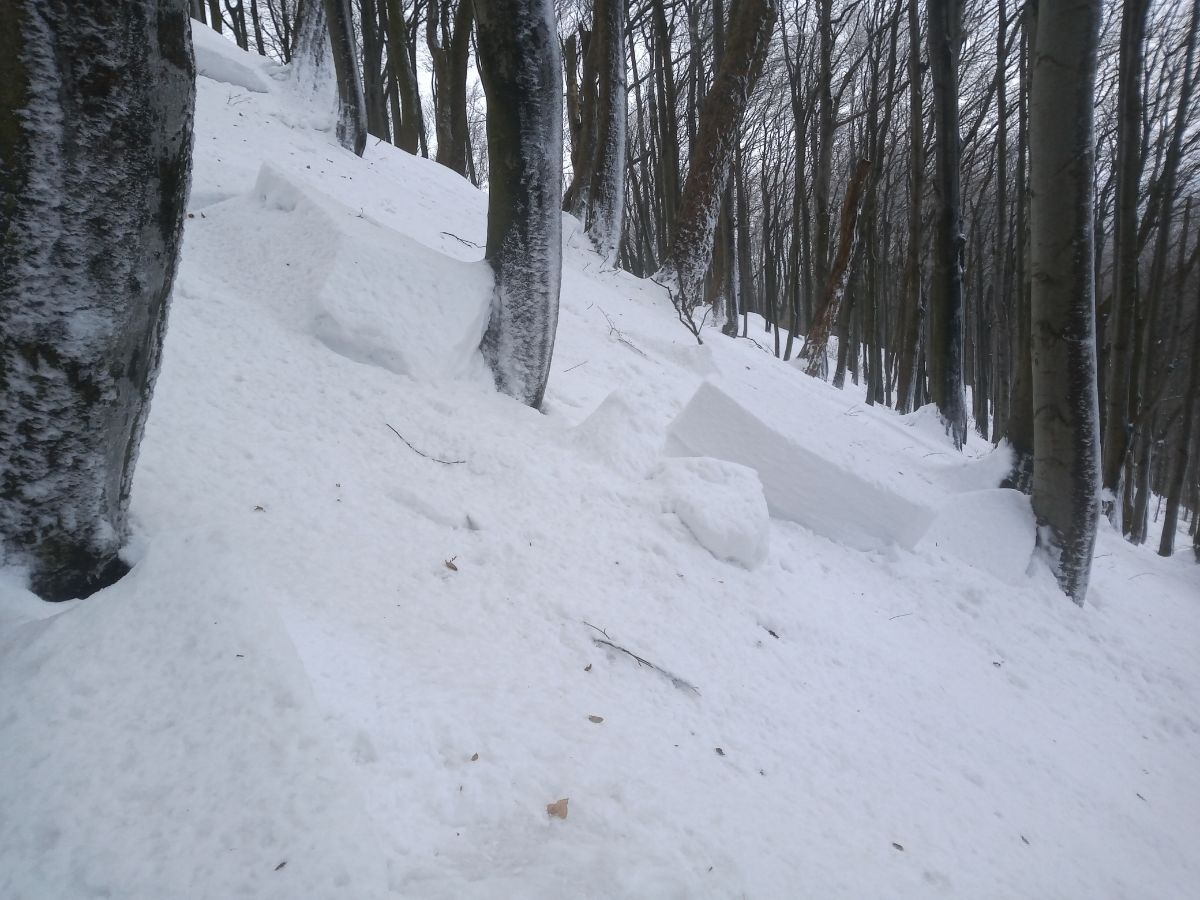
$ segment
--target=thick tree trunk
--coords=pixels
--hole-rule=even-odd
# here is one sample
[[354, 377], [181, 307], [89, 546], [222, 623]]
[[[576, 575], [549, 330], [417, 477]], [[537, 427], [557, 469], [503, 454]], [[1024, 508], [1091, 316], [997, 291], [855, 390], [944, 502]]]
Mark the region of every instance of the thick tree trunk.
[[1031, 73], [1030, 124], [1031, 182], [1031, 300], [1034, 420], [1033, 508], [1039, 523], [1039, 543], [1048, 554], [1060, 586], [1080, 606], [1087, 593], [1099, 508], [1100, 486], [1099, 431], [1096, 378], [1093, 222], [1094, 141], [1093, 124], [1097, 46], [1101, 13], [1101, 0], [1041, 0]]
[[339, 111], [337, 127], [337, 137], [342, 146], [361, 157], [365, 149], [367, 136], [367, 118], [365, 102], [359, 71], [350, 4], [350, 0], [323, 0], [328, 26], [339, 97]]
[[[1134, 319], [1138, 296], [1138, 259], [1137, 222], [1143, 162], [1142, 143], [1144, 49], [1147, 16], [1151, 0], [1124, 0], [1118, 73], [1118, 98], [1116, 144], [1116, 204], [1113, 240], [1114, 266], [1113, 298], [1109, 334], [1111, 338], [1106, 394], [1107, 409], [1103, 439], [1103, 487], [1117, 498], [1121, 492], [1121, 476], [1129, 446], [1134, 411], [1130, 407], [1130, 368], [1132, 359]], [[1121, 502], [1113, 502], [1109, 508], [1109, 516], [1114, 525], [1121, 526]]]
[[401, 112], [400, 121], [393, 123], [396, 145], [415, 155], [419, 150], [422, 126], [421, 115], [421, 104], [416, 77], [409, 54], [410, 40], [402, 3], [398, 0], [385, 0], [386, 4], [389, 67], [396, 82]]
[[945, 426], [959, 449], [966, 442], [967, 416], [963, 393], [963, 315], [962, 278], [963, 244], [960, 191], [961, 140], [959, 124], [958, 76], [961, 33], [962, 0], [928, 0], [928, 42], [934, 94], [936, 191], [937, 207], [934, 260], [930, 310], [930, 336], [928, 360], [931, 398], [938, 408]]
[[548, 380], [557, 323], [561, 264], [562, 120], [563, 103], [560, 51], [552, 0], [477, 0], [477, 35], [480, 73], [488, 103], [487, 125], [490, 179], [486, 257], [496, 274], [490, 321], [480, 347], [500, 390], [535, 408], [540, 406]]
[[597, 51], [598, 98], [597, 121], [598, 129], [587, 231], [601, 256], [614, 266], [620, 242], [624, 211], [627, 102], [625, 52], [625, 0], [596, 0], [596, 19], [593, 39], [598, 42]]
[[763, 66], [777, 12], [773, 0], [742, 0], [735, 11], [726, 48], [712, 86], [704, 100], [675, 233], [667, 263], [656, 278], [671, 287], [680, 316], [699, 338], [698, 327], [692, 323], [691, 313], [703, 299], [701, 286], [711, 258], [714, 231], [724, 188], [730, 172], [740, 124], [751, 93]]
[[187, 3], [182, 0], [119, 0], [90, 7], [86, 15], [66, 0], [7, 0], [0, 14], [0, 551], [10, 562], [29, 566], [33, 591], [49, 601], [86, 596], [118, 579], [127, 570], [117, 557], [126, 536], [130, 484], [160, 358], [168, 302], [180, 244], [191, 165], [194, 74]]
[[466, 86], [472, 25], [475, 14], [475, 0], [460, 0], [454, 12], [452, 29], [449, 11], [450, 0], [430, 3], [427, 41], [433, 65], [433, 87], [437, 144], [436, 161], [465, 177], [467, 173], [469, 136], [467, 113]]
[[912, 412], [916, 405], [917, 383], [917, 364], [921, 319], [921, 212], [924, 178], [923, 109], [921, 92], [920, 35], [918, 0], [909, 0], [908, 13], [909, 47], [908, 73], [909, 81], [909, 114], [910, 160], [908, 241], [905, 262], [905, 292], [899, 342], [897, 386], [897, 408], [904, 413]]

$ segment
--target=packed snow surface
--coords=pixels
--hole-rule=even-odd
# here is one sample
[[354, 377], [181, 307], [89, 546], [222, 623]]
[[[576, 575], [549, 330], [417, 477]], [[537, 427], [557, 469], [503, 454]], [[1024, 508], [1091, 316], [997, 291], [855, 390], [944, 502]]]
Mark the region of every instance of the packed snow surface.
[[[957, 455], [928, 412], [902, 418], [808, 378], [754, 345], [707, 330], [701, 347], [682, 329], [662, 289], [609, 269], [568, 221], [558, 342], [543, 414], [496, 394], [476, 348], [492, 286], [481, 260], [487, 199], [454, 173], [372, 141], [362, 161], [338, 148], [271, 66], [206, 39], [196, 42], [201, 65], [193, 201], [160, 377], [134, 488], [134, 571], [89, 600], [48, 607], [26, 592], [19, 572], [0, 572], [0, 897], [7, 898], [694, 898], [1193, 898], [1200, 880], [1200, 575], [1185, 553], [1166, 561], [1102, 531], [1087, 608], [1066, 601], [1036, 556], [1026, 499], [995, 488], [1008, 460], [975, 442]], [[546, 813], [568, 798], [566, 819]]]

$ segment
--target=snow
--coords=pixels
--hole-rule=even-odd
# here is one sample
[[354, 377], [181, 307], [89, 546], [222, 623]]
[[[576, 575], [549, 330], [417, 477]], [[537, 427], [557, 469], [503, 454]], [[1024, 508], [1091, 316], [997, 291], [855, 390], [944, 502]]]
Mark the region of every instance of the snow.
[[737, 464], [711, 458], [696, 457], [663, 460], [654, 478], [666, 492], [668, 511], [675, 513], [697, 540], [718, 559], [730, 560], [750, 569], [760, 566], [767, 558], [769, 545], [769, 515], [761, 483], [754, 470]]
[[[158, 385], [134, 485], [132, 573], [86, 601], [42, 606], [12, 569], [0, 574], [0, 897], [27, 900], [55, 897], [589, 897], [1190, 898], [1200, 878], [1199, 690], [1200, 573], [1185, 552], [1168, 561], [1101, 531], [1087, 607], [1071, 605], [1033, 549], [1025, 501], [995, 488], [1009, 460], [975, 442], [959, 455], [926, 410], [903, 418], [810, 379], [752, 345], [706, 329], [703, 347], [682, 328], [663, 289], [606, 267], [575, 224], [565, 230], [562, 306], [551, 378], [541, 414], [495, 391], [469, 339], [490, 289], [479, 278], [487, 199], [450, 171], [373, 142], [361, 161], [310, 127], [287, 84], [230, 98], [230, 85], [200, 78], [194, 196]], [[569, 797], [566, 820], [545, 809]]]

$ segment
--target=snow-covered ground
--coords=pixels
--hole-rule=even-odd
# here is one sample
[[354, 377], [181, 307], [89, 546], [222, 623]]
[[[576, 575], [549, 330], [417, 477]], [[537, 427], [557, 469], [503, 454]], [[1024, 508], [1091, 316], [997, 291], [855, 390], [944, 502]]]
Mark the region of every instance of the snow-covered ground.
[[[162, 371], [134, 486], [135, 568], [121, 583], [81, 603], [41, 605], [11, 571], [0, 577], [0, 898], [735, 898], [1193, 898], [1200, 883], [1200, 571], [1185, 551], [1168, 561], [1102, 532], [1087, 608], [1074, 608], [1036, 559], [1027, 501], [994, 487], [1008, 460], [977, 441], [957, 455], [925, 411], [904, 419], [809, 378], [745, 340], [691, 340], [658, 287], [608, 269], [566, 218], [562, 314], [544, 415], [495, 393], [476, 350], [491, 283], [481, 260], [487, 199], [449, 171], [372, 141], [363, 161], [340, 150], [276, 69], [201, 32], [195, 185]], [[566, 797], [567, 818], [548, 816], [546, 805]]]

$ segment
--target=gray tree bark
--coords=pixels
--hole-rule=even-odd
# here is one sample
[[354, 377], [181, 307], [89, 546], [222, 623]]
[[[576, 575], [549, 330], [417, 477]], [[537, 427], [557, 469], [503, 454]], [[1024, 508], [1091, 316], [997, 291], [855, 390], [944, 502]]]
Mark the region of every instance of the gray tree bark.
[[1090, 573], [1100, 499], [1100, 444], [1096, 370], [1093, 205], [1094, 152], [1093, 117], [1101, 0], [1040, 0], [1031, 74], [1030, 129], [1032, 386], [1034, 414], [1033, 508], [1039, 524], [1039, 543], [1048, 554], [1055, 574], [1064, 591], [1081, 606], [1085, 599]]
[[0, 555], [30, 569], [32, 590], [47, 601], [84, 597], [116, 581], [127, 569], [117, 555], [128, 534], [127, 511], [132, 476], [160, 358], [168, 304], [180, 243], [191, 167], [194, 73], [187, 0], [120, 0], [82, 8], [66, 0], [8, 0], [0, 9]]
[[535, 408], [541, 405], [548, 379], [557, 323], [561, 266], [562, 132], [563, 103], [560, 49], [552, 0], [476, 0], [479, 69], [488, 104], [487, 129], [490, 177], [486, 258], [494, 269], [495, 283], [490, 320], [480, 348], [500, 390]]

